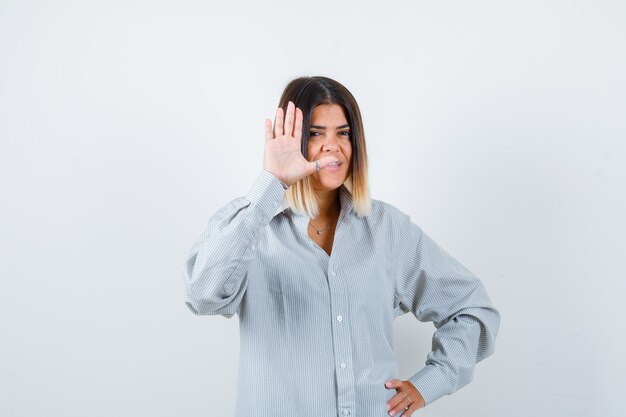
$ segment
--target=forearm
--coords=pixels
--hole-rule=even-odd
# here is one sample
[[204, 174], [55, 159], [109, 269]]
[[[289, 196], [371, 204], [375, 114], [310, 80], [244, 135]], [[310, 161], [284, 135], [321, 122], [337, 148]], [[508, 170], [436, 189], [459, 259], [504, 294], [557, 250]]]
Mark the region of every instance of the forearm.
[[439, 326], [433, 337], [433, 350], [427, 355], [426, 366], [409, 379], [421, 393], [427, 405], [440, 398], [458, 390], [472, 381], [474, 369], [476, 364], [494, 352], [496, 335], [499, 324], [499, 315], [496, 310], [490, 307], [484, 308], [474, 308], [465, 310]]
[[279, 180], [265, 171], [261, 171], [247, 195], [235, 199], [211, 216], [206, 229], [187, 254], [182, 272], [185, 286], [185, 302], [194, 314], [219, 314], [232, 315], [235, 309], [230, 305], [239, 302], [245, 288], [245, 276], [250, 264], [254, 258], [257, 243], [263, 228], [268, 225], [281, 202], [285, 191]]

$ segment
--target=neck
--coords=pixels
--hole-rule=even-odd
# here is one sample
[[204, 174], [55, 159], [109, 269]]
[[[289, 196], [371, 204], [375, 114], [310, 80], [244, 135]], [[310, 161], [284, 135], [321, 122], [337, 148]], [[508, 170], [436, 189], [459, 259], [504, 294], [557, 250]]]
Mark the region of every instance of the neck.
[[340, 205], [338, 189], [333, 190], [316, 191], [316, 195], [318, 203], [318, 207], [319, 211], [316, 219], [326, 219], [324, 220], [332, 219], [338, 217], [341, 209], [341, 205]]

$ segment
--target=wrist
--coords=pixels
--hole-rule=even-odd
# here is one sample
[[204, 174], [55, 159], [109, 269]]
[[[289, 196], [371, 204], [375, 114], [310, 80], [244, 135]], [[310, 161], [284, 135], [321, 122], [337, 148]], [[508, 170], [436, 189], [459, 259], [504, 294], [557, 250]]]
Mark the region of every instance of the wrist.
[[292, 184], [289, 184], [284, 180], [277, 175], [271, 171], [265, 168], [262, 169], [267, 172], [277, 179], [285, 190], [289, 188], [288, 187]]

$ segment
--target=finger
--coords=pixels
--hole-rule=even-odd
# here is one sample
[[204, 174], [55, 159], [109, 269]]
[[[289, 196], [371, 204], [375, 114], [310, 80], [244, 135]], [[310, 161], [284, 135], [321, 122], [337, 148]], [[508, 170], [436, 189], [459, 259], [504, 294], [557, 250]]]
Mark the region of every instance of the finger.
[[285, 116], [284, 131], [284, 135], [289, 136], [293, 136], [294, 124], [294, 110], [295, 106], [293, 102], [289, 101], [288, 104]]
[[323, 169], [330, 164], [338, 160], [336, 157], [332, 156], [325, 156], [321, 158], [318, 158], [317, 161], [318, 161], [320, 170]]
[[302, 110], [300, 108], [296, 108], [295, 120], [294, 135], [295, 140], [299, 143], [301, 143], [302, 132], [303, 116]]
[[389, 388], [397, 388], [401, 386], [402, 385], [402, 381], [399, 379], [389, 379], [385, 384], [386, 387]]
[[404, 398], [389, 411], [389, 415], [394, 416], [406, 410], [412, 403], [412, 402], [408, 396]]
[[283, 135], [283, 117], [284, 113], [282, 108], [278, 106], [276, 113], [274, 127], [274, 133], [275, 137], [278, 137]]
[[320, 167], [319, 169], [321, 169], [321, 168], [318, 161], [317, 165], [315, 161], [312, 162], [307, 162], [305, 168], [305, 176], [308, 176], [317, 171], [318, 169], [318, 165]]
[[401, 392], [393, 396], [387, 403], [387, 407], [389, 411], [388, 414], [392, 416], [396, 415], [410, 405], [410, 400], [407, 400], [407, 394]]
[[412, 414], [413, 413], [420, 408], [417, 404], [416, 402], [415, 402], [411, 404], [407, 410], [403, 415], [403, 416], [410, 417]]
[[265, 119], [265, 139], [268, 140], [273, 140], [272, 123], [270, 119]]
[[[328, 156], [320, 158], [315, 161], [307, 162], [305, 169], [306, 169], [305, 176], [311, 175], [313, 173], [317, 171], [319, 166], [319, 170], [323, 169], [332, 162], [337, 161], [337, 157]], [[316, 163], [317, 160], [317, 165]]]

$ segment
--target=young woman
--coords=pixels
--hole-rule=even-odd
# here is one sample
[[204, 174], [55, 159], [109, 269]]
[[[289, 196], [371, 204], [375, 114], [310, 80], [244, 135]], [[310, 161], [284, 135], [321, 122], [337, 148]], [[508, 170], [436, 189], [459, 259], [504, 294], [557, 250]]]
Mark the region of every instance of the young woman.
[[[240, 349], [236, 417], [325, 416], [380, 417], [386, 415], [411, 415], [414, 411], [471, 382], [474, 365], [493, 352], [500, 319], [480, 280], [446, 252], [404, 214], [390, 204], [369, 198], [367, 179], [367, 156], [360, 110], [352, 94], [342, 84], [325, 77], [301, 77], [290, 82], [282, 93], [274, 124], [266, 119], [264, 165], [246, 196], [234, 199], [210, 217], [207, 228], [190, 250], [183, 269], [186, 305], [196, 315], [240, 316]], [[424, 367], [407, 380], [399, 380], [393, 346], [393, 318], [411, 311], [419, 321], [432, 321], [437, 329]]]

